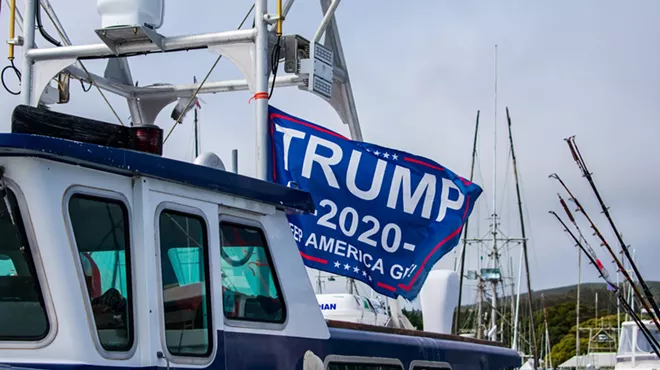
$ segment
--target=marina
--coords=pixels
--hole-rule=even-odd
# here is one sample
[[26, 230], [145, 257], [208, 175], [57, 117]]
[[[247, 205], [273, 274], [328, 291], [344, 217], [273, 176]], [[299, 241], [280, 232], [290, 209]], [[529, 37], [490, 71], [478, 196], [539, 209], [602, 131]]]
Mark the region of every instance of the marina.
[[[614, 217], [622, 205], [612, 200], [608, 179], [593, 146], [578, 147], [575, 136], [563, 135], [565, 162], [554, 161], [543, 186], [556, 193], [545, 220], [562, 239], [552, 239], [558, 254], [575, 256], [553, 271], [558, 280], [574, 282], [563, 274], [577, 266], [577, 290], [555, 295], [542, 280], [537, 256], [541, 242], [529, 225], [538, 225], [539, 213], [527, 209], [535, 200], [519, 163], [542, 158], [518, 132], [529, 132], [529, 116], [506, 104], [502, 117], [498, 44], [494, 49], [494, 92], [492, 109], [476, 108], [473, 136], [456, 134], [457, 146], [471, 148], [471, 166], [459, 165], [458, 151], [431, 152], [415, 146], [378, 141], [379, 134], [363, 134], [365, 116], [374, 122], [375, 115], [359, 113], [352, 83], [365, 77], [347, 63], [364, 56], [345, 54], [340, 31], [342, 8], [356, 5], [330, 0], [313, 2], [319, 15], [311, 33], [287, 26], [297, 17], [309, 20], [310, 4], [292, 0], [250, 0], [237, 28], [219, 21], [203, 32], [166, 36], [163, 27], [177, 14], [166, 0], [97, 0], [98, 24], [86, 34], [72, 33], [60, 17], [65, 6], [45, 0], [3, 0], [0, 15], [8, 18], [8, 64], [2, 71], [2, 83], [10, 102], [7, 127], [0, 135], [0, 307], [0, 367], [23, 369], [142, 368], [356, 370], [656, 369], [660, 364], [660, 317], [653, 274], [630, 246], [629, 224]], [[217, 113], [216, 94], [232, 92], [246, 95], [251, 117], [238, 128], [225, 125], [224, 116], [203, 113], [208, 106]], [[187, 84], [165, 72], [163, 60], [188, 66], [200, 51], [215, 60], [204, 76], [190, 74]], [[280, 104], [276, 94], [285, 87], [323, 103], [334, 116], [315, 114], [308, 104]], [[217, 80], [214, 71], [222, 59], [242, 77]], [[93, 91], [99, 99], [93, 107], [78, 103], [78, 84], [83, 93]], [[583, 275], [602, 284], [596, 294], [584, 290]], [[491, 140], [483, 151], [484, 126], [493, 130]], [[236, 146], [207, 145], [218, 136]], [[489, 162], [492, 180], [484, 180], [482, 162]], [[237, 150], [249, 140], [252, 150]], [[143, 68], [149, 57], [160, 60]], [[171, 157], [173, 148], [187, 153]], [[180, 138], [190, 135], [188, 149]]]

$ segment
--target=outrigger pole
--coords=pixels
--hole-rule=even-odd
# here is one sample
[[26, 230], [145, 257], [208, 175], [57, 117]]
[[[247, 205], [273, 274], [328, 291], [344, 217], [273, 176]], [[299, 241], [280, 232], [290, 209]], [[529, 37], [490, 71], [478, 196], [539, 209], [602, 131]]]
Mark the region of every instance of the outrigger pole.
[[[578, 211], [583, 214], [590, 224], [591, 227], [596, 235], [601, 241], [604, 248], [609, 252], [617, 266], [617, 267], [621, 272], [629, 283], [635, 295], [647, 311], [648, 312], [652, 312], [648, 303], [641, 294], [635, 285], [634, 282], [611, 247], [584, 209], [581, 204], [568, 188], [560, 177], [556, 174], [551, 174], [550, 177], [558, 180], [569, 195], [571, 200], [575, 203], [578, 208]], [[657, 316], [652, 315], [652, 319], [659, 331], [660, 329], [660, 323]]]
[[530, 317], [530, 328], [531, 342], [534, 359], [534, 369], [538, 368], [538, 362], [539, 356], [536, 342], [534, 318], [533, 301], [529, 265], [527, 244], [527, 240], [525, 230], [522, 204], [516, 158], [514, 148], [514, 144], [512, 136], [511, 120], [508, 107], [506, 107], [507, 120], [508, 124], [508, 131], [513, 165], [513, 169], [515, 181], [521, 230], [522, 246], [524, 256], [526, 275], [526, 280], [528, 292], [527, 296], [528, 300]]
[[[465, 260], [467, 248], [467, 240], [469, 221], [469, 217], [465, 223], [463, 237], [463, 246], [461, 251], [460, 262], [459, 285], [458, 300], [457, 311], [455, 317], [454, 327], [456, 335], [460, 334], [460, 322], [461, 310], [462, 296], [464, 272]], [[477, 144], [479, 123], [480, 111], [478, 110], [477, 112], [474, 137], [472, 155], [470, 175], [469, 181], [473, 182], [473, 177], [475, 165], [475, 161], [477, 152]]]
[[[625, 299], [617, 285], [610, 282], [603, 267], [595, 257], [595, 254], [592, 255], [580, 242], [559, 216], [553, 211], [549, 211], [560, 223], [565, 231], [569, 234], [576, 244], [588, 258], [590, 262], [598, 271], [601, 277], [614, 289], [617, 294], [617, 298], [624, 308], [631, 316], [644, 336], [649, 342], [657, 356], [660, 358], [660, 345], [654, 336], [650, 332], [646, 326]], [[572, 219], [571, 213], [567, 211], [570, 219]]]
[[[621, 250], [629, 262], [645, 294], [646, 298], [650, 304], [653, 310], [648, 312], [653, 312], [656, 318], [660, 318], [660, 311], [651, 291], [642, 276], [630, 254], [628, 247], [623, 240], [622, 235], [618, 230], [609, 212], [609, 208], [605, 204], [597, 189], [591, 174], [588, 169], [584, 160], [575, 142], [575, 135], [565, 139], [568, 145], [574, 160], [582, 173], [589, 183], [599, 203], [604, 214], [609, 222], [614, 233], [615, 234], [620, 245]], [[625, 261], [623, 261], [622, 268], [625, 268]]]

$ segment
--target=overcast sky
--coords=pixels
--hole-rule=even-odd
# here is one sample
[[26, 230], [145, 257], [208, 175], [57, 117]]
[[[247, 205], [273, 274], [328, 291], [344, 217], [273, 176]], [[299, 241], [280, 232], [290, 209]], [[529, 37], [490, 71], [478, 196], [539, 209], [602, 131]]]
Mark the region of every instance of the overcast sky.
[[[506, 130], [505, 105], [511, 112], [527, 222], [533, 288], [541, 289], [577, 283], [576, 249], [547, 211], [559, 209], [557, 199], [558, 184], [547, 177], [557, 171], [581, 200], [613, 245], [617, 245], [593, 195], [572, 160], [563, 138], [574, 134], [626, 242], [636, 251], [639, 268], [648, 280], [660, 280], [657, 228], [660, 223], [660, 197], [655, 193], [660, 181], [658, 173], [660, 97], [660, 25], [657, 21], [660, 3], [654, 0], [629, 2], [605, 1], [397, 1], [342, 2], [337, 13], [341, 36], [365, 140], [431, 158], [463, 176], [469, 176], [471, 149], [476, 111], [481, 110], [478, 168], [475, 179], [485, 190], [472, 217], [471, 234], [485, 234], [493, 203], [492, 162], [494, 124], [498, 127], [497, 203], [504, 233], [515, 238], [520, 234]], [[232, 148], [240, 149], [240, 172], [254, 175], [254, 120], [248, 92], [203, 96], [205, 103], [200, 113], [203, 150], [216, 152], [229, 165]], [[194, 2], [167, 1], [165, 23], [160, 32], [167, 36], [234, 29], [250, 6], [250, 1], [224, 1], [198, 0]], [[131, 58], [134, 79], [142, 85], [158, 82], [190, 83], [195, 74], [201, 81], [216, 57], [205, 51]], [[322, 99], [294, 88], [276, 90], [271, 105], [348, 135], [335, 112]], [[100, 42], [92, 30], [101, 26], [94, 1], [51, 0], [74, 44]], [[297, 0], [285, 24], [285, 34], [297, 33], [311, 40], [322, 15], [317, 0]], [[72, 83], [72, 103], [54, 109], [112, 122], [116, 120], [95, 89], [85, 93]], [[192, 117], [188, 117], [165, 146], [165, 156], [185, 160], [192, 160]], [[5, 93], [0, 100], [1, 129], [8, 132], [10, 112], [19, 99]], [[211, 76], [212, 80], [243, 78], [230, 61], [222, 61]], [[499, 49], [498, 114], [494, 122], [494, 44]], [[129, 115], [125, 101], [111, 96], [110, 100], [125, 122]], [[167, 131], [171, 126], [171, 105], [160, 114], [157, 123]], [[519, 249], [515, 247], [501, 257], [506, 262], [513, 259], [517, 276]], [[102, 75], [105, 61], [87, 61], [88, 69]], [[596, 281], [598, 277], [591, 266], [583, 268], [583, 280]], [[455, 256], [452, 252], [442, 259], [438, 267], [453, 268]], [[615, 271], [603, 249], [590, 239], [611, 272]], [[476, 268], [479, 255], [474, 247], [468, 253], [470, 268]], [[6, 25], [8, 17], [4, 1], [0, 24]], [[0, 27], [0, 38], [7, 39], [7, 27]], [[465, 299], [474, 300], [472, 290]], [[38, 37], [40, 47], [47, 44]]]

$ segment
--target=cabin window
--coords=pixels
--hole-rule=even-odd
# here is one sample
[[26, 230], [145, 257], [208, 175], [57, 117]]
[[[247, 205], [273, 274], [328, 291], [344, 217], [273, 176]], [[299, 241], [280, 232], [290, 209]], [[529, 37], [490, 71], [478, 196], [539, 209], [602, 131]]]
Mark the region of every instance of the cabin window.
[[226, 222], [221, 222], [220, 224], [224, 315], [227, 319], [275, 323], [284, 323], [286, 316], [285, 306], [263, 232], [258, 228]]
[[358, 363], [344, 362], [330, 362], [327, 367], [327, 370], [402, 370], [402, 367], [400, 365], [392, 364], [364, 363], [356, 362]]
[[128, 213], [126, 206], [121, 201], [77, 194], [72, 196], [69, 202], [69, 211], [71, 223], [89, 297], [100, 344], [106, 351], [127, 351], [132, 348], [134, 335], [133, 330], [130, 258], [130, 243]]
[[[21, 213], [14, 193], [7, 188], [6, 201], [0, 200], [0, 310], [0, 340], [7, 341], [37, 341], [45, 338], [49, 330], [49, 325], [43, 297], [23, 222]], [[10, 209], [6, 208], [9, 202]]]
[[208, 247], [206, 225], [201, 217], [168, 210], [160, 214], [160, 253], [162, 277], [166, 344], [170, 354], [184, 356], [208, 356], [212, 350], [211, 312], [208, 255]]

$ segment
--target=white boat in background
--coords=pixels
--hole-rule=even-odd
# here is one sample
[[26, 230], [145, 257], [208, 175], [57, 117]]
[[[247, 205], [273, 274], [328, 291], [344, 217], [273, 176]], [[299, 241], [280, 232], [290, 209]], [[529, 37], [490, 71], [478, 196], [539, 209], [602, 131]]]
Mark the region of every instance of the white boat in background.
[[[626, 321], [621, 324], [621, 331], [619, 339], [619, 347], [616, 356], [616, 363], [615, 370], [623, 370], [634, 369], [641, 370], [645, 369], [654, 370], [660, 369], [660, 362], [657, 355], [652, 352], [652, 347], [639, 328], [634, 321]], [[643, 322], [651, 334], [658, 340], [660, 340], [660, 333], [651, 320], [644, 320]]]

